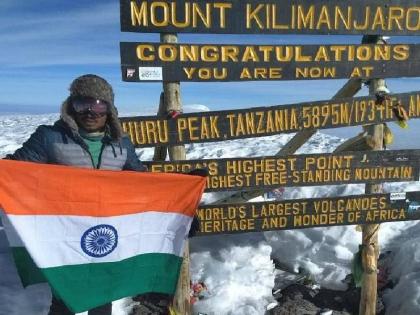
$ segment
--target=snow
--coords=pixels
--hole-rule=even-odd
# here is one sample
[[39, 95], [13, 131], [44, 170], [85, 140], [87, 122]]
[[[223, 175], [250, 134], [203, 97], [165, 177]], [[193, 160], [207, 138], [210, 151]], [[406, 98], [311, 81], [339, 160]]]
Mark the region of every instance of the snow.
[[419, 314], [420, 306], [420, 227], [414, 223], [399, 230], [400, 233], [395, 233], [395, 237], [390, 241], [389, 248], [394, 253], [392, 263], [391, 276], [397, 283], [393, 290], [387, 290], [384, 298], [387, 305], [387, 315], [412, 314]]
[[271, 295], [271, 290], [274, 285], [274, 268], [273, 263], [270, 258], [271, 248], [267, 244], [260, 243], [256, 245], [236, 246], [224, 248], [218, 251], [216, 256], [209, 251], [198, 252], [191, 255], [192, 267], [191, 271], [193, 282], [203, 281], [209, 289], [209, 297], [200, 301], [196, 305], [195, 310], [207, 314], [242, 314], [246, 315], [259, 314], [264, 314], [265, 306], [273, 302]]
[[[361, 240], [361, 233], [356, 231], [355, 226], [316, 228], [296, 230], [197, 237], [190, 240], [192, 281], [202, 281], [209, 287], [206, 298], [198, 301], [194, 306], [194, 313], [200, 312], [210, 315], [248, 314], [253, 315], [264, 314], [265, 310], [275, 307], [275, 302], [272, 296], [275, 275], [280, 273], [274, 269], [273, 257], [291, 270], [297, 271], [301, 268], [307, 269], [320, 284], [332, 288], [345, 288], [341, 281], [350, 270], [351, 259]], [[401, 314], [408, 315], [420, 314], [420, 226], [417, 222], [382, 223], [379, 236], [382, 249], [394, 250], [395, 256], [391, 276], [398, 282], [394, 289], [386, 291], [385, 300], [389, 314]], [[47, 314], [51, 296], [48, 285], [36, 285], [23, 289], [20, 284], [8, 248], [3, 229], [0, 229], [0, 315], [12, 315], [16, 314], [39, 315]], [[274, 155], [294, 135], [279, 135], [268, 137], [202, 144], [186, 145], [188, 159], [241, 157], [250, 156]], [[40, 124], [51, 124], [59, 117], [55, 113], [46, 115], [10, 115], [0, 116], [0, 158], [18, 148]], [[285, 188], [282, 197], [286, 199], [308, 198], [357, 194], [362, 194], [364, 190], [363, 184], [296, 188]], [[309, 153], [330, 152], [344, 140], [317, 132], [297, 153]], [[420, 190], [420, 183], [386, 183], [385, 190], [391, 192]], [[113, 315], [127, 315], [133, 306], [131, 299], [124, 299], [113, 303]], [[209, 203], [228, 195], [228, 193], [209, 193], [204, 196], [203, 201]], [[150, 160], [153, 155], [153, 149], [149, 148], [136, 151], [142, 160]], [[192, 108], [207, 111], [200, 105], [196, 105]]]

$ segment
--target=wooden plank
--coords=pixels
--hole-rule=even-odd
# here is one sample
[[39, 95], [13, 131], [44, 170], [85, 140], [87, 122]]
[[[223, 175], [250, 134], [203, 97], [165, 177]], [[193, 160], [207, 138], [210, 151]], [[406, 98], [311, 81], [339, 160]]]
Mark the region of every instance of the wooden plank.
[[281, 105], [234, 110], [216, 111], [197, 113], [182, 114], [173, 119], [165, 119], [153, 116], [124, 117], [120, 119], [123, 129], [130, 137], [134, 145], [138, 147], [144, 147], [165, 144], [176, 144], [210, 142], [266, 136], [285, 133], [293, 133], [305, 130], [325, 129], [377, 123], [391, 121], [396, 119], [394, 111], [397, 104], [401, 104], [411, 119], [420, 117], [420, 91], [406, 93], [394, 94], [382, 104], [377, 104], [375, 97], [344, 98], [339, 100], [328, 100], [286, 105]]
[[[162, 161], [166, 160], [167, 152], [168, 148], [164, 145], [156, 145], [154, 149], [154, 153], [153, 160], [156, 161]], [[164, 104], [164, 96], [163, 91], [160, 96], [159, 106], [158, 110], [157, 117], [162, 118], [166, 116], [167, 115], [166, 110]], [[137, 137], [131, 137], [132, 141]]]
[[353, 35], [372, 34], [395, 35], [419, 35], [419, 7], [417, 1], [405, 0], [388, 0], [385, 6], [382, 0], [371, 0], [367, 1], [359, 0], [320, 0], [316, 1], [306, 0], [245, 0], [194, 0], [190, 1], [178, 0], [157, 1], [147, 0], [120, 0], [121, 30], [129, 32], [209, 33], [234, 34], [334, 34]]
[[180, 81], [203, 82], [226, 81], [261, 81], [284, 80], [305, 80], [355, 78], [364, 78], [411, 77], [420, 75], [420, 45], [414, 44], [375, 45], [371, 44], [359, 45], [266, 45], [208, 44], [169, 44], [120, 42], [122, 80], [128, 82]]
[[409, 192], [405, 193], [381, 194], [370, 194], [325, 198], [318, 198], [272, 201], [200, 206], [197, 211], [200, 222], [200, 230], [196, 236], [203, 236], [217, 234], [233, 234], [251, 232], [259, 232], [273, 230], [286, 230], [306, 228], [346, 225], [354, 225], [413, 220], [420, 220], [420, 192]]
[[394, 151], [372, 152], [351, 152], [331, 154], [318, 154], [292, 155], [281, 157], [276, 156], [220, 159], [208, 159], [166, 162], [145, 162], [151, 172], [186, 172], [198, 168], [207, 168], [209, 172], [206, 191], [249, 190], [257, 187], [265, 190], [281, 187], [327, 185], [359, 183], [370, 183], [408, 181], [419, 181], [419, 173], [420, 150], [396, 150]]

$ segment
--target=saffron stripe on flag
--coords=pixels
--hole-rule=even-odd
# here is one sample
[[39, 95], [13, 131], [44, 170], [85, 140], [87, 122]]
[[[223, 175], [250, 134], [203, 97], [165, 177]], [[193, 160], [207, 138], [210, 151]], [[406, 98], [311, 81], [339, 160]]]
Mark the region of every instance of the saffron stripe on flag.
[[[198, 176], [164, 173], [143, 173], [126, 171], [122, 172], [105, 170], [95, 170], [56, 165], [34, 163], [5, 160], [0, 160], [1, 165], [0, 174], [2, 178], [0, 182], [1, 206], [7, 214], [66, 215], [93, 216], [102, 217], [137, 213], [146, 211], [173, 212], [193, 216], [200, 200], [197, 196], [201, 196], [204, 190], [205, 178]], [[18, 197], [15, 192], [19, 192]]]

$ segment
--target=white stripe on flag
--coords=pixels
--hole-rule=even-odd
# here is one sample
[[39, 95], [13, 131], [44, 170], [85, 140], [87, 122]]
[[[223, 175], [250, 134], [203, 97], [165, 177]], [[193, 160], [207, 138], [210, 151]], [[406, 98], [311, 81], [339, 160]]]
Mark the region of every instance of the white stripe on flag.
[[[68, 216], [62, 215], [8, 215], [9, 219], [17, 231], [38, 267], [43, 268], [80, 264], [118, 261], [142, 254], [151, 253], [163, 253], [183, 256], [183, 243], [187, 236], [192, 218], [184, 215], [175, 213], [144, 212], [138, 214], [107, 217]], [[98, 258], [89, 256], [82, 250], [81, 239], [84, 233], [90, 228], [101, 224], [112, 225], [118, 232], [118, 246], [106, 256]]]

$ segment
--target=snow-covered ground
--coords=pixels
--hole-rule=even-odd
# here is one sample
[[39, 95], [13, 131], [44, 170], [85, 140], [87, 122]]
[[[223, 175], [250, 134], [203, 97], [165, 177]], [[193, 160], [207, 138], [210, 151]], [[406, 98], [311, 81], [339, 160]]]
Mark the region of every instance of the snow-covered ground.
[[[344, 227], [318, 228], [298, 230], [203, 237], [194, 238], [190, 240], [192, 277], [194, 281], [202, 281], [208, 286], [208, 296], [194, 305], [194, 311], [215, 315], [244, 314], [254, 315], [264, 314], [266, 307], [274, 301], [271, 295], [275, 276], [272, 256], [294, 270], [303, 267], [311, 272], [322, 285], [333, 288], [343, 287], [341, 280], [349, 273], [351, 260], [362, 238], [353, 225]], [[385, 298], [389, 315], [399, 314], [410, 315], [420, 314], [420, 225], [416, 222], [382, 223], [380, 233], [380, 245], [384, 248], [393, 250], [396, 258], [393, 264], [392, 276], [399, 281], [393, 290], [387, 292]], [[9, 252], [4, 232], [0, 226], [0, 315], [43, 315], [47, 313], [51, 296], [47, 285], [38, 285], [23, 289], [20, 284]], [[293, 135], [281, 135], [254, 139], [248, 139], [206, 144], [187, 145], [187, 155], [189, 159], [255, 156], [264, 155], [274, 155]], [[49, 124], [54, 122], [58, 116], [52, 115], [10, 115], [0, 116], [0, 157], [12, 152], [24, 142], [39, 124]], [[283, 197], [288, 199], [357, 194], [363, 193], [364, 185], [331, 186], [296, 188], [286, 188]], [[307, 153], [330, 152], [344, 140], [317, 132], [297, 153]], [[420, 183], [386, 183], [385, 188], [388, 192], [420, 190]], [[128, 314], [132, 304], [128, 298], [114, 303], [113, 314], [123, 315]], [[151, 160], [153, 153], [153, 148], [136, 151], [142, 160]], [[211, 193], [204, 196], [205, 203], [215, 201], [225, 194]]]

